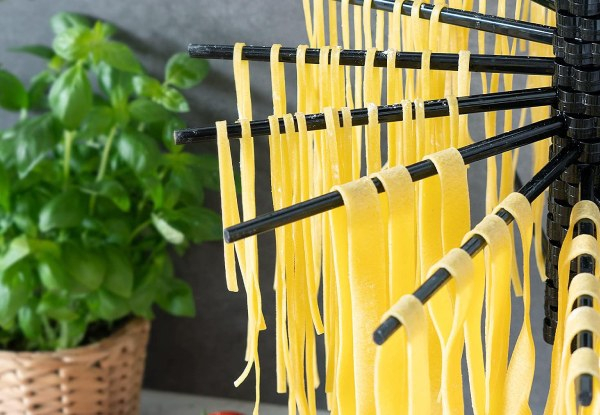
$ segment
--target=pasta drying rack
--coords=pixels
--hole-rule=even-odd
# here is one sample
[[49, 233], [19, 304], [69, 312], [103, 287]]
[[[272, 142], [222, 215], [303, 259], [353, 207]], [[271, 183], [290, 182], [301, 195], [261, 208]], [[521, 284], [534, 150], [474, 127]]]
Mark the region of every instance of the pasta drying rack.
[[[598, 204], [597, 191], [600, 179], [600, 0], [533, 0], [539, 4], [556, 12], [557, 28], [489, 15], [443, 7], [439, 16], [439, 22], [482, 31], [552, 45], [556, 58], [488, 55], [471, 55], [469, 70], [473, 72], [487, 72], [547, 75], [553, 77], [553, 87], [474, 95], [458, 98], [459, 114], [466, 114], [552, 105], [555, 116], [464, 147], [459, 150], [466, 165], [552, 136], [549, 161], [532, 179], [518, 190], [531, 202], [549, 188], [546, 234], [546, 280], [543, 330], [545, 342], [553, 344], [557, 321], [558, 297], [558, 253], [567, 231], [572, 207], [580, 200], [590, 200]], [[343, 206], [342, 195], [334, 191], [227, 228], [224, 232], [225, 240], [230, 243]], [[424, 304], [452, 277], [446, 269], [440, 268], [413, 293]], [[190, 57], [233, 60], [234, 46], [191, 44], [189, 48]], [[216, 130], [213, 126], [175, 131], [176, 144], [200, 143], [216, 139]], [[580, 405], [589, 406], [593, 398], [593, 377], [583, 374], [576, 380], [577, 400]], [[431, 70], [458, 70], [458, 54], [432, 53], [430, 63]], [[372, 335], [377, 344], [383, 344], [402, 324], [393, 317], [388, 317]], [[435, 167], [430, 160], [423, 160], [407, 167], [414, 182], [437, 174]], [[401, 121], [403, 113], [401, 104], [378, 106], [378, 122], [383, 123]], [[421, 52], [397, 52], [395, 63], [397, 68], [420, 69]], [[449, 106], [446, 99], [425, 101], [425, 118], [449, 116]], [[270, 47], [244, 46], [241, 59], [252, 61], [270, 61]], [[367, 51], [362, 50], [341, 50], [340, 65], [364, 66]], [[594, 272], [594, 259], [586, 255], [581, 255], [570, 264], [571, 278], [580, 272]], [[473, 257], [485, 247], [486, 241], [476, 234], [460, 247]], [[306, 116], [307, 131], [325, 130], [325, 116], [321, 113]], [[270, 135], [268, 119], [250, 122], [252, 136]], [[585, 331], [578, 333], [572, 348], [593, 347], [592, 332]], [[367, 125], [368, 109], [362, 108], [351, 110], [352, 126]], [[597, 236], [594, 224], [582, 219], [575, 227], [575, 233]], [[279, 62], [296, 63], [296, 49], [283, 47], [279, 53]], [[371, 8], [392, 12], [395, 0], [373, 0]], [[320, 49], [307, 49], [305, 60], [307, 64], [319, 64]], [[434, 9], [432, 5], [420, 4], [419, 15], [421, 19], [430, 19]], [[227, 129], [229, 138], [241, 138], [241, 125], [228, 124]], [[375, 56], [375, 67], [386, 67], [387, 53], [379, 50]], [[400, 5], [402, 15], [411, 15], [414, 2], [407, 0]], [[592, 297], [584, 295], [577, 299], [577, 307], [592, 306]], [[515, 218], [501, 208], [496, 214], [508, 224]], [[383, 184], [376, 178], [371, 178], [379, 193], [384, 192]], [[285, 131], [284, 119], [279, 118], [280, 131]], [[349, 4], [362, 5], [363, 0], [351, 0]]]

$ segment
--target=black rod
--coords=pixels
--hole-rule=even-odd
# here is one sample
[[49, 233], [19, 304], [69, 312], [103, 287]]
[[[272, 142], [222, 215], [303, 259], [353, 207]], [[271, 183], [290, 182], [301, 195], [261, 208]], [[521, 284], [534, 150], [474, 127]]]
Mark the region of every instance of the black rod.
[[[267, 214], [261, 215], [251, 220], [224, 229], [224, 238], [226, 242], [230, 243], [280, 227], [327, 211], [344, 205], [340, 192], [334, 191]], [[542, 121], [460, 148], [459, 151], [465, 163], [469, 164], [512, 149], [532, 143], [556, 134], [562, 131], [564, 127], [564, 120], [558, 116]], [[418, 181], [437, 174], [435, 166], [430, 160], [423, 160], [407, 167], [413, 181]], [[382, 184], [376, 177], [371, 178], [379, 193], [386, 191]]]
[[[457, 98], [458, 105], [460, 114], [469, 114], [483, 112], [552, 105], [556, 100], [556, 89], [552, 87], [538, 88], [478, 95]], [[179, 145], [216, 140], [216, 126], [182, 129], [174, 132], [175, 143]], [[403, 117], [402, 104], [378, 106], [378, 119], [379, 123], [402, 121]], [[425, 118], [449, 116], [449, 107], [446, 99], [429, 100], [424, 103]], [[326, 129], [325, 117], [323, 113], [305, 115], [308, 132]], [[269, 120], [250, 121], [250, 128], [252, 136], [263, 136], [271, 134]], [[351, 110], [352, 126], [359, 126], [368, 124], [368, 108], [363, 108]], [[241, 126], [237, 123], [227, 124], [227, 132], [230, 139], [242, 137]], [[278, 118], [280, 132], [286, 132], [284, 118]], [[340, 123], [343, 127], [342, 113], [338, 112]], [[413, 120], [415, 116], [414, 102], [412, 108]], [[294, 117], [294, 129], [298, 128], [296, 119]]]
[[[576, 395], [579, 405], [587, 407], [591, 405], [593, 398], [593, 377], [587, 373], [578, 377], [575, 384], [576, 390]], [[594, 179], [596, 171], [595, 166], [583, 166], [580, 170], [580, 200], [594, 200]], [[587, 255], [582, 255], [577, 258], [577, 272], [594, 274], [595, 266], [595, 262], [593, 258]], [[593, 349], [594, 345], [593, 333], [589, 331], [582, 331], [576, 335], [575, 342], [575, 348], [580, 348], [585, 347]], [[578, 234], [587, 234], [596, 237], [596, 231], [594, 223], [588, 220], [582, 220], [577, 223]], [[593, 297], [586, 295], [578, 297], [575, 307], [593, 307]]]
[[[531, 203], [556, 179], [562, 174], [567, 167], [578, 159], [580, 151], [575, 145], [564, 149], [556, 156], [527, 183], [519, 191]], [[451, 274], [444, 268], [440, 268], [414, 292], [414, 296], [424, 304], [451, 278]], [[403, 325], [395, 317], [389, 317], [373, 332], [373, 338], [376, 344], [381, 345], [397, 330]], [[474, 235], [465, 242], [460, 248], [466, 251], [472, 258], [486, 246], [486, 241], [478, 235]], [[512, 222], [514, 218], [507, 211], [500, 209], [496, 214], [508, 224]]]
[[[440, 22], [482, 31], [524, 39], [550, 45], [552, 44], [555, 29], [551, 27], [537, 24], [468, 11], [458, 10], [460, 9], [442, 8], [439, 18]], [[372, 8], [385, 11], [392, 12], [395, 4], [395, 0], [372, 0]], [[428, 4], [422, 4], [419, 11], [419, 17], [425, 19], [430, 19], [435, 6]], [[402, 3], [401, 12], [404, 15], [411, 15], [413, 1], [406, 0]], [[363, 0], [349, 0], [350, 4], [362, 6], [364, 2]]]
[[[469, 71], [474, 72], [516, 73], [525, 74], [554, 75], [554, 58], [501, 55], [491, 55], [471, 54], [469, 62]], [[234, 53], [234, 45], [190, 44], [187, 49], [190, 57], [195, 58], [232, 60]], [[451, 53], [432, 53], [430, 60], [430, 69], [457, 71], [459, 55]], [[241, 56], [243, 60], [266, 62], [270, 62], [271, 46], [243, 46]], [[421, 69], [422, 52], [396, 52], [395, 67], [400, 68]], [[339, 64], [349, 66], [364, 66], [367, 53], [367, 50], [359, 50], [345, 49], [340, 52]], [[286, 63], [297, 63], [297, 49], [290, 47], [280, 47], [278, 61]], [[320, 60], [321, 49], [316, 48], [306, 48], [305, 62], [309, 64], [318, 64]], [[374, 67], [387, 67], [388, 51], [375, 51]], [[331, 63], [331, 50], [327, 61]]]

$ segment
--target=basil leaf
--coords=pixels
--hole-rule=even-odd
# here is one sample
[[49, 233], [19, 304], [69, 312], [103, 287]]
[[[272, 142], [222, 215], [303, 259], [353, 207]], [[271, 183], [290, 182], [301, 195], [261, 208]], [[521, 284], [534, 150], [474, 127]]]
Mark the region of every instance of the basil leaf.
[[10, 110], [17, 111], [28, 106], [28, 97], [27, 92], [21, 81], [16, 76], [5, 70], [0, 70], [0, 107]]
[[86, 214], [86, 207], [85, 200], [80, 192], [74, 189], [70, 189], [55, 196], [42, 207], [39, 216], [39, 227], [42, 232], [46, 232], [55, 229], [59, 229], [80, 226]]
[[161, 308], [172, 315], [186, 317], [191, 317], [195, 316], [195, 303], [192, 291], [188, 284], [182, 280], [174, 278], [164, 279], [161, 280], [160, 288], [158, 291], [158, 303]]
[[42, 323], [39, 315], [36, 310], [36, 307], [32, 305], [26, 305], [28, 306], [21, 307], [18, 312], [18, 321], [19, 327], [27, 339], [34, 341], [37, 341], [42, 338]]
[[17, 263], [29, 255], [31, 252], [26, 235], [21, 235], [10, 242], [8, 249], [2, 256], [0, 259], [0, 271], [3, 272], [7, 271], [10, 267]]
[[57, 128], [57, 124], [54, 119], [50, 114], [46, 114], [39, 117], [27, 119], [20, 123], [15, 128], [15, 148], [14, 152], [16, 161], [19, 178], [23, 179], [52, 151], [59, 140]]
[[81, 123], [92, 107], [92, 89], [88, 78], [82, 65], [75, 65], [63, 73], [54, 83], [49, 93], [49, 102], [51, 109], [54, 114], [63, 124], [67, 129], [72, 130], [78, 129]]
[[139, 174], [144, 173], [148, 174], [156, 169], [160, 161], [160, 150], [154, 139], [142, 133], [132, 130], [127, 130], [121, 134], [117, 142], [117, 151], [122, 160], [134, 171]]
[[69, 298], [67, 294], [54, 292], [45, 292], [37, 306], [37, 313], [41, 314], [47, 317], [60, 321], [68, 321], [77, 319], [78, 315], [76, 311], [74, 311]]
[[124, 72], [139, 73], [143, 70], [140, 63], [128, 46], [120, 42], [108, 41], [99, 43], [93, 50], [92, 53], [95, 61], [102, 61], [115, 68]]
[[106, 272], [106, 259], [97, 251], [84, 248], [72, 243], [69, 243], [63, 247], [63, 258], [68, 271], [72, 277], [86, 288], [91, 291], [98, 289], [102, 284], [105, 278]]
[[113, 294], [105, 290], [99, 290], [99, 291], [90, 295], [86, 300], [88, 307], [93, 314], [104, 320], [113, 321], [126, 316], [131, 311], [127, 300]]
[[138, 121], [146, 123], [160, 122], [168, 119], [170, 115], [162, 106], [146, 98], [140, 98], [129, 103], [129, 110], [132, 117]]
[[177, 90], [173, 88], [167, 87], [162, 87], [162, 94], [157, 98], [154, 99], [162, 105], [167, 109], [171, 111], [180, 113], [185, 112], [189, 112], [190, 108], [188, 103], [184, 96]]
[[103, 284], [103, 288], [121, 297], [128, 298], [131, 296], [133, 287], [133, 268], [129, 258], [122, 250], [112, 247], [107, 249], [106, 248], [107, 262], [107, 268], [105, 280]]
[[168, 242], [176, 245], [181, 244], [185, 241], [185, 237], [183, 233], [172, 226], [162, 218], [153, 213], [152, 216], [152, 222], [157, 231], [162, 235], [164, 239]]
[[50, 22], [52, 29], [55, 34], [59, 34], [65, 31], [72, 28], [91, 28], [91, 23], [90, 19], [83, 15], [69, 12], [61, 12], [51, 17]]
[[55, 67], [63, 61], [54, 61], [57, 57], [61, 58], [69, 62], [86, 59], [88, 56], [94, 43], [93, 35], [88, 28], [74, 27], [66, 30], [57, 35], [52, 43], [52, 47], [57, 56], [53, 57], [51, 61], [51, 66]]
[[52, 48], [45, 45], [34, 44], [32, 45], [26, 45], [9, 49], [12, 52], [29, 54], [40, 58], [48, 60], [52, 58], [55, 54]]
[[180, 88], [190, 88], [196, 85], [205, 78], [209, 71], [209, 62], [203, 59], [194, 59], [189, 57], [187, 53], [179, 53], [172, 56], [167, 63], [165, 74], [165, 81], [170, 84]]
[[128, 212], [130, 208], [130, 202], [129, 195], [127, 191], [118, 181], [114, 180], [104, 180], [96, 185], [96, 190], [98, 194], [109, 199], [121, 210], [125, 212]]

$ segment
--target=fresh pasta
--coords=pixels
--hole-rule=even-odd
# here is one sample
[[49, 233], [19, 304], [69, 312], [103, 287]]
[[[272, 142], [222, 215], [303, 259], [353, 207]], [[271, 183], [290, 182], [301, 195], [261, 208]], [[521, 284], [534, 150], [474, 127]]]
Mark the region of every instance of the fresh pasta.
[[[349, 1], [302, 0], [309, 44], [297, 47], [295, 69], [296, 103], [287, 97], [285, 65], [279, 61], [281, 44], [271, 46], [270, 65], [273, 113], [269, 117], [269, 168], [273, 210], [279, 210], [336, 190], [344, 206], [277, 228], [273, 278], [277, 393], [288, 393], [289, 414], [314, 415], [317, 411], [317, 388], [322, 382], [329, 412], [342, 415], [433, 414], [464, 414], [463, 378], [468, 378], [471, 409], [475, 415], [531, 413], [529, 402], [535, 370], [535, 351], [531, 319], [530, 247], [534, 245], [536, 262], [544, 279], [540, 233], [543, 197], [531, 203], [522, 194], [513, 192], [518, 152], [509, 151], [487, 160], [485, 203], [487, 215], [472, 230], [467, 168], [459, 149], [474, 142], [469, 131], [469, 117], [458, 110], [461, 97], [472, 95], [469, 30], [439, 22], [444, 7], [473, 10], [472, 0], [435, 0], [428, 20], [419, 16], [423, 0], [414, 0], [410, 15], [402, 15], [402, 2], [398, 0], [390, 13], [373, 9], [373, 0], [365, 0], [360, 8]], [[573, 236], [573, 224], [582, 218], [591, 219], [599, 230], [600, 212], [592, 201], [576, 204], [559, 259], [559, 313], [546, 414], [574, 413], [574, 378], [584, 373], [599, 379], [597, 349], [570, 351], [571, 340], [583, 329], [600, 335], [599, 307], [571, 309], [578, 294], [600, 298], [597, 274], [579, 274], [568, 287], [569, 261], [584, 253], [600, 260], [598, 241], [590, 235]], [[232, 154], [225, 123], [217, 123], [223, 226], [228, 227], [256, 217], [255, 147], [249, 124], [253, 117], [249, 62], [242, 60], [242, 43], [234, 46], [233, 69], [241, 130], [240, 147], [241, 199], [236, 196]], [[259, 281], [257, 240], [255, 236], [225, 247], [226, 288], [237, 292], [236, 258], [247, 299], [248, 329], [244, 369], [235, 383], [236, 387], [255, 370], [256, 402], [254, 413], [258, 413], [260, 392], [259, 332], [266, 329]], [[538, 121], [550, 116], [547, 107], [530, 110], [485, 113], [482, 119], [486, 138], [513, 129], [513, 122]], [[514, 18], [526, 18], [541, 24], [553, 24], [555, 17], [527, 0], [516, 0]], [[424, 304], [412, 293], [437, 273], [443, 267], [452, 277]], [[512, 89], [515, 80], [512, 74], [481, 74], [483, 94]], [[391, 316], [405, 327], [380, 347], [371, 340], [374, 328]], [[512, 288], [525, 310], [513, 351], [509, 354]], [[493, 35], [492, 49], [495, 54], [516, 55], [519, 41]], [[441, 52], [458, 54], [458, 68], [454, 71], [437, 70], [432, 57]], [[414, 183], [408, 166], [419, 161], [433, 165], [437, 174]], [[535, 174], [547, 161], [548, 140], [533, 144], [532, 170]], [[364, 66], [342, 66], [343, 49], [365, 49]], [[403, 121], [380, 124], [382, 103], [400, 107]], [[426, 110], [426, 100], [446, 99], [448, 117], [432, 117]], [[472, 238], [485, 241], [484, 253], [472, 257], [460, 247]], [[421, 52], [419, 62], [409, 68], [398, 68], [398, 53]], [[520, 43], [536, 56], [552, 55], [548, 45]], [[548, 77], [528, 76], [527, 87], [548, 86]], [[326, 128], [314, 130], [310, 114], [322, 113]], [[483, 31], [477, 33], [478, 53], [490, 52]], [[307, 63], [307, 47], [319, 48], [318, 64]], [[521, 241], [522, 270], [520, 274], [515, 249], [516, 229]], [[362, 109], [368, 121], [355, 122], [351, 110]], [[498, 0], [497, 15], [505, 16], [510, 5]], [[479, 0], [478, 12], [489, 13], [489, 3]], [[319, 344], [323, 344], [325, 362], [317, 362]], [[466, 375], [460, 365], [463, 354], [468, 365]], [[509, 214], [517, 226], [507, 223], [504, 214]], [[324, 369], [324, 379], [319, 378], [319, 363]], [[375, 60], [385, 58], [385, 67]]]

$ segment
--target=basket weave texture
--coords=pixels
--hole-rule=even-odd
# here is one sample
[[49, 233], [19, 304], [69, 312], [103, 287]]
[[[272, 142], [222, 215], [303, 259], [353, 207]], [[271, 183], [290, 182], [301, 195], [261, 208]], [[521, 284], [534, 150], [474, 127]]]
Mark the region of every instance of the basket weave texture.
[[105, 415], [130, 415], [139, 413], [139, 398], [145, 363], [146, 349], [150, 328], [149, 321], [135, 318], [109, 337], [99, 342], [82, 347], [52, 352], [0, 352], [0, 415], [44, 415], [48, 414]]

